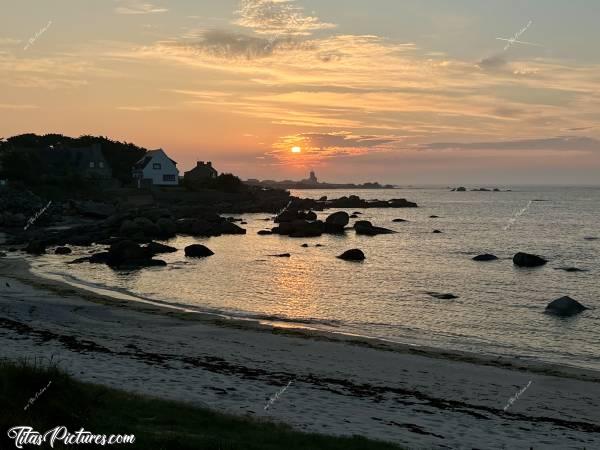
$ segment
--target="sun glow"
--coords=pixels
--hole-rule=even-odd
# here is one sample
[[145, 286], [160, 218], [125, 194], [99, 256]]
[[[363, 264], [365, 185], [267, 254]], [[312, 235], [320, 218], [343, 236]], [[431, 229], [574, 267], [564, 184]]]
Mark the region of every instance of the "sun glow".
[[291, 152], [294, 153], [301, 153], [302, 150], [301, 147], [295, 146], [296, 147], [292, 147]]

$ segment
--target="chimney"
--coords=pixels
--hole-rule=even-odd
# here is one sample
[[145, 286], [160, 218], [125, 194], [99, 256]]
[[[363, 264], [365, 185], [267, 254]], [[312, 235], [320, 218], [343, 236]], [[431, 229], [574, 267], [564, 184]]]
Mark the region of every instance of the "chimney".
[[213, 162], [209, 161], [207, 162], [207, 166], [212, 167], [212, 163]]
[[202, 161], [198, 161], [197, 163], [197, 167], [200, 167], [204, 165], [204, 162]]

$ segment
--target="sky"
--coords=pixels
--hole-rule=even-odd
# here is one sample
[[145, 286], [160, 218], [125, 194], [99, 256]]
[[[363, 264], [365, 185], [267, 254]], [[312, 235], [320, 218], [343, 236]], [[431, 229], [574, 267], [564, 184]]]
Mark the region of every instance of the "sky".
[[24, 133], [60, 133], [71, 136], [100, 135], [154, 149], [162, 148], [176, 161], [181, 172], [193, 168], [196, 160], [211, 161], [220, 172], [233, 172], [243, 178], [302, 179], [313, 169], [321, 180], [336, 182], [377, 181], [398, 184], [499, 185], [522, 184], [600, 184], [600, 26], [600, 1], [594, 0], [159, 0], [0, 0], [0, 137]]

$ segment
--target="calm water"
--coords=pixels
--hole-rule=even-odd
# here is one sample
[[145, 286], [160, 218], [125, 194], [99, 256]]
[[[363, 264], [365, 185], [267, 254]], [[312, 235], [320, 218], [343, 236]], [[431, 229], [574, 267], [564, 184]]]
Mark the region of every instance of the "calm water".
[[[180, 249], [199, 241], [215, 251], [215, 256], [200, 260], [187, 260], [182, 252], [162, 256], [169, 266], [121, 274], [101, 265], [65, 265], [64, 259], [50, 255], [36, 260], [41, 271], [66, 274], [88, 282], [123, 290], [151, 299], [232, 315], [298, 323], [320, 329], [364, 335], [429, 346], [493, 354], [510, 355], [600, 369], [600, 287], [598, 283], [600, 240], [592, 241], [584, 237], [600, 237], [600, 188], [516, 188], [514, 193], [467, 192], [455, 194], [444, 189], [406, 189], [391, 191], [295, 191], [295, 195], [317, 198], [327, 194], [330, 198], [357, 193], [364, 198], [406, 198], [419, 204], [419, 209], [364, 209], [361, 218], [395, 230], [398, 234], [367, 237], [353, 234], [306, 239], [255, 235], [258, 230], [273, 226], [262, 214], [246, 215], [248, 235], [200, 239], [179, 236], [168, 243]], [[593, 308], [573, 319], [560, 319], [542, 314], [547, 302], [566, 294]], [[544, 255], [551, 262], [541, 269], [516, 269], [510, 259], [518, 250]], [[365, 263], [349, 263], [334, 258], [343, 251], [357, 246], [368, 255]], [[474, 263], [470, 257], [485, 252], [494, 253], [502, 259], [489, 263]], [[430, 297], [427, 291], [458, 294], [457, 300], [441, 300]], [[555, 268], [574, 265], [589, 272], [567, 273]], [[272, 258], [267, 255], [291, 252], [290, 259]], [[407, 223], [391, 223], [394, 218], [408, 219]], [[433, 229], [443, 230], [443, 234], [432, 234]], [[319, 215], [325, 218], [333, 209]], [[306, 241], [310, 248], [300, 248]]]

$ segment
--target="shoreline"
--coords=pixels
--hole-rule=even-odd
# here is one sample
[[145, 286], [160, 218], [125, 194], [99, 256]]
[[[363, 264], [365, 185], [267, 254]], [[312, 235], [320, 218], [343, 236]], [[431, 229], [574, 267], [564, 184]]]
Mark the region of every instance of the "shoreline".
[[[223, 312], [211, 312], [188, 308], [183, 305], [171, 304], [141, 297], [109, 288], [97, 287], [67, 280], [60, 275], [35, 273], [29, 262], [20, 256], [16, 258], [0, 259], [0, 276], [15, 279], [38, 288], [49, 290], [59, 294], [73, 292], [88, 301], [111, 307], [125, 308], [140, 312], [162, 315], [219, 326], [273, 334], [283, 334], [320, 341], [336, 342], [403, 354], [418, 355], [436, 359], [464, 362], [487, 366], [497, 367], [595, 382], [600, 382], [600, 371], [568, 365], [536, 360], [524, 360], [509, 356], [501, 356], [439, 348], [394, 341], [388, 339], [349, 333], [322, 330], [292, 321], [288, 322], [257, 317], [236, 317]], [[14, 265], [4, 263], [8, 261], [15, 262]]]
[[[6, 360], [56, 361], [77, 379], [163, 399], [180, 401], [222, 412], [286, 423], [296, 430], [343, 436], [357, 435], [395, 443], [411, 448], [594, 448], [600, 445], [600, 379], [596, 372], [571, 368], [533, 365], [503, 359], [486, 361], [468, 355], [430, 350], [362, 338], [298, 329], [276, 328], [249, 321], [219, 318], [205, 314], [180, 312], [163, 306], [115, 299], [32, 274], [25, 260], [0, 258], [0, 340]], [[506, 403], [530, 382], [530, 387], [505, 411]], [[268, 409], [264, 406], [287, 385], [286, 389]]]

